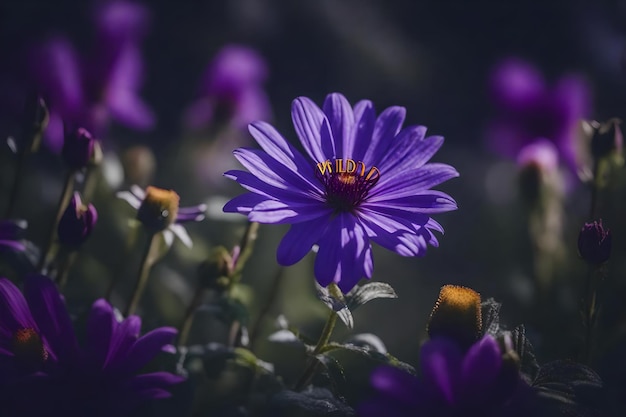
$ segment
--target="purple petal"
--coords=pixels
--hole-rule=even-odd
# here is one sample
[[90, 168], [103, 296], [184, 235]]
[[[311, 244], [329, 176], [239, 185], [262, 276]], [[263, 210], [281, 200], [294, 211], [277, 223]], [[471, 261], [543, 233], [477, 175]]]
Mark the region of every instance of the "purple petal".
[[314, 187], [319, 188], [319, 181], [315, 176], [310, 161], [305, 158], [301, 153], [290, 144], [270, 125], [264, 122], [255, 122], [250, 125], [248, 130], [258, 143], [270, 156], [290, 169], [297, 172], [302, 177], [308, 181]]
[[231, 44], [223, 47], [215, 56], [205, 76], [202, 87], [202, 93], [210, 95], [217, 95], [245, 90], [257, 85], [264, 81], [268, 75], [268, 70], [267, 65], [263, 57], [256, 50], [241, 45]]
[[323, 203], [300, 204], [286, 203], [274, 200], [266, 200], [256, 205], [248, 215], [249, 220], [254, 222], [274, 224], [289, 223], [289, 224], [305, 222], [324, 216], [328, 216], [332, 213], [332, 209], [323, 205]]
[[530, 64], [518, 58], [508, 58], [500, 63], [492, 73], [490, 79], [490, 85], [491, 95], [498, 105], [509, 109], [518, 110], [523, 108], [536, 101], [539, 97], [543, 95], [545, 88], [545, 84], [542, 76], [537, 69]]
[[277, 252], [277, 260], [280, 265], [287, 266], [292, 265], [301, 260], [311, 249], [325, 231], [328, 223], [322, 219], [315, 220], [292, 225], [279, 244]]
[[149, 15], [149, 11], [143, 6], [137, 3], [128, 1], [111, 1], [103, 4], [95, 10], [95, 22], [100, 36], [104, 38], [108, 42], [118, 44], [130, 41], [135, 41], [144, 36], [147, 30]]
[[119, 362], [114, 369], [121, 372], [132, 374], [136, 372], [142, 368], [152, 360], [162, 351], [163, 347], [172, 343], [178, 333], [176, 329], [169, 327], [163, 327], [152, 330], [138, 339], [132, 346], [127, 356], [123, 362]]
[[370, 146], [376, 121], [376, 116], [373, 104], [368, 100], [363, 100], [354, 105], [354, 118], [355, 122], [350, 137], [350, 141], [347, 143], [344, 142], [344, 153], [348, 155], [352, 155], [352, 159], [357, 160], [363, 160], [365, 153]]
[[58, 360], [70, 362], [74, 361], [78, 351], [78, 346], [72, 323], [64, 302], [55, 285], [48, 277], [41, 275], [30, 275], [25, 281], [24, 294], [30, 308], [32, 314], [40, 329], [42, 334], [48, 342]]
[[373, 268], [373, 263], [371, 255], [371, 247], [364, 229], [351, 214], [343, 213], [336, 216], [331, 222], [319, 240], [319, 248], [314, 267], [316, 277], [319, 284], [325, 287], [332, 282], [337, 283], [340, 289], [345, 293], [352, 289], [362, 277], [370, 278]]
[[86, 352], [92, 358], [97, 369], [102, 369], [108, 353], [111, 342], [114, 327], [116, 324], [112, 306], [104, 299], [98, 299], [93, 303], [87, 324], [86, 339]]
[[117, 369], [120, 363], [123, 363], [131, 348], [138, 338], [140, 332], [141, 322], [141, 317], [132, 314], [121, 323], [115, 323], [110, 345], [104, 365], [105, 369], [111, 368], [113, 369]]
[[352, 128], [354, 124], [354, 116], [352, 108], [346, 98], [342, 95], [338, 93], [332, 93], [327, 96], [323, 105], [323, 111], [327, 117], [334, 141], [335, 148], [334, 155], [340, 158], [351, 158], [352, 154], [347, 154], [346, 151], [352, 150], [351, 135]]
[[405, 118], [406, 112], [406, 108], [394, 106], [386, 109], [380, 114], [375, 123], [371, 142], [362, 160], [369, 166], [371, 165], [378, 166], [381, 157], [386, 154], [387, 150], [391, 145], [393, 140], [400, 130]]
[[389, 196], [383, 195], [376, 196], [368, 199], [367, 205], [362, 205], [365, 207], [377, 205], [382, 206], [386, 206], [389, 208], [399, 209], [411, 212], [422, 213], [437, 213], [455, 210], [457, 209], [456, 202], [448, 195], [440, 191], [426, 190], [415, 194], [415, 195], [398, 198], [389, 198]]
[[380, 366], [374, 370], [370, 378], [371, 384], [379, 393], [393, 401], [409, 405], [415, 403], [415, 396], [420, 390], [420, 385], [419, 381], [416, 377], [396, 368], [389, 366]]
[[421, 351], [420, 360], [422, 372], [424, 376], [424, 382], [433, 390], [432, 394], [442, 399], [448, 404], [454, 404], [457, 400], [459, 380], [461, 369], [462, 353], [458, 347], [453, 343], [444, 339], [432, 339], [423, 345]]
[[329, 135], [328, 140], [322, 140], [322, 129], [324, 129], [326, 135], [328, 127], [324, 128], [324, 122], [326, 117], [316, 104], [308, 98], [304, 97], [299, 97], [292, 102], [292, 120], [296, 131], [304, 148], [314, 162], [317, 163], [322, 162], [329, 158], [334, 157], [334, 145], [332, 142], [332, 134]]
[[0, 340], [7, 341], [11, 340], [16, 331], [25, 328], [32, 328], [39, 333], [39, 328], [35, 322], [25, 299], [20, 291], [11, 281], [6, 278], [0, 278]]
[[424, 137], [426, 132], [426, 128], [422, 126], [411, 126], [402, 130], [394, 140], [379, 164], [378, 167], [385, 176], [395, 175], [407, 169], [411, 169], [418, 168], [427, 163], [430, 159], [439, 149], [443, 143], [444, 137], [438, 136]]
[[492, 388], [501, 368], [502, 362], [502, 355], [498, 344], [494, 338], [489, 335], [487, 335], [473, 345], [466, 354], [462, 364], [462, 373], [461, 377], [466, 391], [469, 390], [468, 394], [472, 393], [476, 395], [487, 392]]
[[304, 191], [285, 185], [278, 187], [270, 185], [248, 172], [233, 170], [225, 173], [224, 175], [229, 178], [234, 179], [242, 186], [248, 190], [271, 198], [272, 199], [287, 202], [293, 202], [297, 204], [304, 204], [313, 201], [324, 201], [322, 195], [316, 196], [309, 192]]
[[386, 199], [394, 199], [414, 195], [416, 192], [429, 189], [459, 175], [455, 168], [447, 164], [431, 163], [414, 170], [407, 170], [390, 177], [381, 177], [381, 180], [373, 187], [368, 196], [368, 201], [372, 201], [376, 195]]
[[235, 197], [225, 204], [223, 208], [223, 212], [232, 213], [236, 212], [238, 213], [247, 214], [251, 211], [253, 207], [262, 202], [269, 200], [269, 198], [252, 192], [249, 192]]
[[25, 246], [21, 242], [12, 240], [1, 240], [0, 238], [0, 247], [4, 246], [5, 247], [10, 249], [11, 250], [21, 252], [25, 250]]
[[424, 254], [426, 249], [426, 240], [420, 238], [419, 233], [413, 230], [407, 231], [407, 224], [390, 217], [383, 216], [375, 213], [370, 213], [366, 216], [364, 216], [360, 219], [367, 234], [374, 242], [387, 249], [395, 252], [403, 256], [420, 256]]

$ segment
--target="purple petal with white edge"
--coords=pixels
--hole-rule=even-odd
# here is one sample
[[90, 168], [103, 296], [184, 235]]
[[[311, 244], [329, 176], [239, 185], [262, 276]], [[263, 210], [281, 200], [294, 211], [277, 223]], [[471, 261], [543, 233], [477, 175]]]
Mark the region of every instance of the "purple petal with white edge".
[[502, 365], [502, 355], [497, 342], [492, 336], [487, 335], [471, 346], [463, 359], [461, 379], [464, 389], [463, 395], [470, 399], [484, 397], [486, 392], [492, 392]]
[[290, 188], [280, 188], [270, 185], [248, 172], [233, 170], [225, 173], [224, 176], [236, 180], [240, 185], [248, 190], [273, 199], [288, 202], [292, 202], [296, 204], [325, 201], [321, 195], [316, 196], [301, 190]]
[[[301, 191], [310, 193], [321, 194], [322, 190], [319, 186], [314, 188], [312, 184], [295, 171], [289, 169], [283, 165], [266, 153], [260, 150], [240, 148], [232, 152], [239, 162], [255, 176], [271, 185], [281, 188], [294, 188]], [[313, 166], [310, 170], [313, 171]]]
[[141, 318], [135, 315], [131, 315], [120, 323], [115, 323], [108, 354], [104, 364], [104, 369], [113, 368], [117, 367], [117, 365], [126, 358], [131, 347], [135, 342], [139, 336], [141, 324]]
[[323, 216], [328, 216], [332, 213], [332, 209], [323, 205], [322, 203], [317, 203], [298, 205], [289, 202], [289, 204], [274, 200], [266, 200], [256, 205], [248, 215], [249, 220], [255, 222], [271, 224], [292, 223], [299, 223], [311, 220]]
[[427, 387], [431, 387], [433, 395], [440, 398], [450, 405], [454, 404], [458, 399], [459, 378], [461, 370], [462, 352], [454, 343], [445, 339], [437, 338], [430, 340], [422, 346], [420, 357], [420, 362], [425, 384]]
[[223, 211], [227, 213], [238, 213], [247, 214], [251, 211], [253, 207], [262, 202], [269, 200], [269, 198], [252, 192], [249, 192], [235, 197], [226, 203], [223, 208]]
[[371, 384], [379, 393], [395, 401], [409, 405], [413, 403], [416, 393], [420, 391], [420, 385], [419, 381], [416, 377], [405, 372], [397, 368], [390, 366], [380, 366], [374, 370], [370, 378]]
[[370, 100], [361, 100], [354, 107], [354, 118], [355, 122], [350, 135], [350, 141], [347, 143], [344, 142], [344, 155], [350, 155], [355, 161], [363, 160], [365, 153], [369, 147], [372, 139], [376, 117], [374, 106]]
[[414, 232], [427, 223], [429, 219], [428, 214], [413, 211], [409, 211], [403, 208], [393, 208], [378, 204], [363, 204], [359, 209], [359, 217], [375, 223], [390, 233], [398, 231]]
[[298, 136], [304, 148], [311, 158], [315, 163], [322, 162], [331, 157], [334, 157], [334, 145], [332, 142], [322, 141], [322, 131], [323, 121], [327, 119], [321, 109], [312, 101], [306, 97], [299, 97], [292, 102], [292, 120]]
[[282, 239], [277, 250], [277, 261], [280, 265], [287, 266], [293, 265], [302, 259], [310, 251], [312, 247], [325, 232], [328, 222], [327, 218], [319, 218], [314, 220], [301, 223], [293, 224], [289, 230]]
[[378, 116], [375, 123], [371, 142], [363, 158], [363, 162], [368, 166], [378, 166], [381, 156], [385, 155], [393, 140], [400, 130], [405, 118], [406, 110], [404, 107], [393, 106], [386, 109]]
[[311, 168], [311, 161], [306, 159], [301, 153], [285, 140], [279, 132], [272, 126], [265, 122], [254, 122], [248, 128], [250, 133], [261, 147], [266, 152], [273, 158], [284, 165], [289, 169], [296, 172], [314, 186], [319, 188], [319, 182]]
[[101, 369], [106, 359], [109, 348], [114, 327], [116, 324], [112, 306], [104, 299], [97, 299], [94, 303], [91, 309], [87, 325], [86, 338], [87, 354], [92, 358], [97, 369]]
[[334, 155], [340, 158], [352, 158], [346, 151], [351, 149], [351, 133], [354, 122], [354, 115], [353, 110], [346, 98], [342, 94], [336, 93], [332, 93], [327, 96], [323, 105], [323, 111], [327, 117], [334, 141], [335, 148]]
[[400, 255], [405, 256], [420, 256], [425, 250], [425, 245], [421, 245], [415, 236], [415, 232], [409, 232], [402, 230], [397, 230], [389, 231], [382, 228], [380, 224], [385, 224], [387, 229], [393, 226], [399, 224], [392, 219], [381, 216], [378, 221], [373, 222], [361, 217], [362, 224], [369, 238], [379, 245]]
[[179, 224], [173, 224], [169, 226], [169, 230], [170, 230], [180, 239], [183, 244], [189, 248], [193, 248], [193, 243], [189, 235], [184, 226], [183, 226]]
[[184, 223], [192, 221], [198, 222], [204, 220], [206, 216], [207, 204], [201, 204], [196, 206], [190, 207], [185, 207], [179, 208], [176, 219], [176, 223]]
[[24, 294], [29, 306], [33, 317], [37, 323], [42, 334], [47, 341], [59, 360], [70, 362], [74, 360], [78, 352], [78, 346], [72, 323], [64, 302], [55, 285], [48, 277], [41, 275], [31, 275], [25, 279]]
[[162, 350], [164, 346], [172, 343], [178, 333], [176, 329], [171, 327], [160, 327], [149, 332], [140, 338], [133, 344], [124, 360], [116, 364], [112, 371], [123, 372], [129, 374], [133, 374], [142, 368], [157, 356]]
[[405, 210], [409, 212], [424, 213], [437, 213], [450, 211], [458, 209], [456, 203], [449, 195], [442, 192], [433, 190], [421, 191], [415, 195], [398, 198], [388, 198], [388, 196], [380, 195], [368, 199], [368, 205], [374, 205], [385, 206], [389, 208]]
[[0, 278], [0, 318], [0, 339], [10, 341], [17, 330], [24, 328], [32, 328], [39, 333], [39, 328], [34, 320], [25, 298], [21, 292], [11, 281], [6, 278]]
[[380, 181], [373, 187], [368, 196], [369, 197], [380, 196], [391, 199], [414, 195], [417, 191], [429, 189], [442, 183], [448, 180], [459, 176], [458, 171], [450, 165], [437, 163], [431, 163], [414, 170], [406, 170], [391, 177], [381, 177]]
[[20, 243], [19, 241], [9, 240], [0, 240], [0, 247], [4, 246], [12, 250], [19, 252], [21, 252], [25, 250], [25, 248], [24, 244]]
[[356, 222], [354, 216], [345, 212], [335, 217], [328, 226], [324, 234], [318, 241], [319, 249], [315, 262], [314, 268], [316, 279], [320, 285], [325, 286], [334, 281], [344, 293], [353, 288], [362, 277], [370, 278], [373, 264], [371, 256], [371, 246], [362, 226]]

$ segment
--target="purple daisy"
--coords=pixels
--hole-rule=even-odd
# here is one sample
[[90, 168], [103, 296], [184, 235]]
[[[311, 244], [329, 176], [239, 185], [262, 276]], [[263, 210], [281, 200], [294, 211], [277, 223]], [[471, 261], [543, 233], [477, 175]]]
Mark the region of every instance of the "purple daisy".
[[80, 56], [70, 41], [63, 37], [56, 37], [47, 41], [33, 52], [31, 65], [37, 87], [41, 89], [50, 105], [50, 119], [46, 134], [47, 143], [52, 150], [59, 151], [63, 144], [63, 126], [75, 127], [83, 126], [100, 138], [111, 119], [138, 130], [150, 129], [155, 122], [153, 113], [137, 95], [143, 81], [143, 64], [140, 51], [140, 41], [144, 34], [149, 12], [141, 6], [123, 1], [111, 1], [98, 7], [95, 17], [96, 37], [97, 41], [93, 48], [94, 56]]
[[418, 378], [394, 367], [384, 366], [375, 370], [371, 377], [371, 382], [376, 394], [359, 406], [359, 415], [363, 417], [390, 415], [396, 417], [421, 415], [426, 416], [510, 416], [525, 415], [519, 402], [528, 394], [528, 386], [522, 381], [516, 368], [511, 364], [503, 363], [501, 351], [493, 336], [487, 335], [470, 347], [465, 354], [454, 341], [444, 338], [435, 338], [423, 345], [420, 356], [422, 376]]
[[228, 171], [225, 175], [237, 181], [250, 192], [234, 198], [225, 205], [224, 211], [246, 214], [250, 221], [265, 223], [286, 223], [292, 225], [278, 247], [277, 260], [281, 265], [291, 265], [302, 259], [316, 244], [319, 248], [314, 268], [317, 281], [324, 287], [335, 281], [343, 292], [349, 292], [362, 277], [372, 278], [373, 266], [370, 240], [403, 256], [424, 256], [428, 244], [439, 246], [433, 231], [443, 232], [442, 226], [431, 218], [431, 214], [454, 210], [458, 207], [450, 195], [429, 189], [459, 174], [452, 166], [438, 163], [427, 163], [444, 142], [441, 136], [426, 137], [426, 128], [422, 126], [409, 126], [402, 129], [406, 111], [404, 107], [389, 107], [377, 117], [372, 102], [363, 99], [352, 108], [343, 95], [335, 93], [327, 96], [322, 109], [306, 97], [297, 98], [292, 104], [292, 118], [296, 132], [305, 150], [304, 155], [294, 148], [270, 125], [264, 122], [253, 122], [248, 129], [263, 150], [239, 149], [234, 152], [236, 158], [249, 172], [237, 170]]
[[577, 169], [576, 131], [579, 121], [590, 116], [591, 106], [590, 89], [585, 81], [579, 76], [569, 75], [563, 77], [552, 87], [547, 85], [540, 71], [529, 63], [517, 58], [509, 58], [498, 64], [493, 71], [490, 78], [490, 91], [492, 100], [498, 110], [497, 118], [490, 125], [487, 132], [487, 138], [492, 149], [506, 157], [516, 158], [519, 151], [527, 145], [539, 139], [546, 139], [555, 143], [563, 162], [575, 173]]
[[25, 279], [24, 296], [13, 283], [5, 278], [0, 278], [0, 403], [2, 410], [12, 410], [7, 415], [68, 416], [117, 416], [132, 410], [144, 401], [170, 397], [169, 387], [184, 381], [182, 377], [167, 372], [137, 373], [161, 351], [169, 350], [176, 335], [176, 330], [168, 327], [158, 328], [140, 337], [141, 318], [137, 316], [131, 316], [122, 321], [118, 321], [111, 306], [103, 299], [96, 300], [87, 319], [87, 329], [83, 349], [79, 345], [63, 299], [50, 279], [36, 274]]

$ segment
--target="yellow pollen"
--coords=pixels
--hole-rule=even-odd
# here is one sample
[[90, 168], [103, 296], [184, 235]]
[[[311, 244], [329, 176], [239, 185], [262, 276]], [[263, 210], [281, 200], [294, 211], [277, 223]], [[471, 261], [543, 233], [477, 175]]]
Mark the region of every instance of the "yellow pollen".
[[428, 325], [428, 331], [431, 337], [439, 334], [452, 337], [458, 340], [462, 343], [470, 343], [477, 338], [481, 331], [482, 327], [481, 301], [480, 294], [472, 289], [460, 286], [446, 285], [441, 288], [439, 297], [431, 313]]
[[356, 178], [354, 174], [346, 173], [342, 173], [338, 175], [337, 179], [341, 182], [345, 184], [350, 185], [354, 184], [356, 182]]

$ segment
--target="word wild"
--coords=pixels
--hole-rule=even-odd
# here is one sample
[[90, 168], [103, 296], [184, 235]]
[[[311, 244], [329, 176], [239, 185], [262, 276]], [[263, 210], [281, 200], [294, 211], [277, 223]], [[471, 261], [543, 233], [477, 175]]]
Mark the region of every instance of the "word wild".
[[368, 171], [364, 162], [360, 161], [356, 162], [351, 159], [346, 159], [344, 164], [344, 159], [335, 159], [333, 164], [330, 159], [323, 162], [317, 163], [317, 168], [322, 176], [335, 173], [342, 174], [351, 174], [358, 175], [365, 178], [366, 181], [375, 182], [380, 178], [380, 171], [373, 165]]

